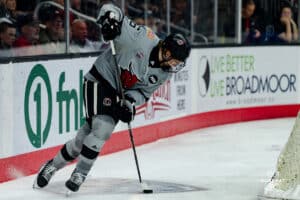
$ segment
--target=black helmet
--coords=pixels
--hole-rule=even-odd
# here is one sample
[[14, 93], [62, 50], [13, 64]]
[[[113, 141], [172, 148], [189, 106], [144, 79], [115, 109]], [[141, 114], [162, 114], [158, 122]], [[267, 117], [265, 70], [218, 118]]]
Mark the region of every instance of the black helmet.
[[167, 36], [163, 42], [162, 46], [164, 49], [168, 49], [171, 53], [172, 58], [174, 58], [184, 62], [189, 55], [191, 48], [189, 42], [182, 34], [177, 33], [175, 34], [171, 34]]

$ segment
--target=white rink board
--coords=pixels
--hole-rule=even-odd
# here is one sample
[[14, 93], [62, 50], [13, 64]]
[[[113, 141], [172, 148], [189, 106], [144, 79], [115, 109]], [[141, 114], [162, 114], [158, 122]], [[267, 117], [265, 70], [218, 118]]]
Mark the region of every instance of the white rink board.
[[[5, 130], [2, 134], [0, 145], [0, 157], [7, 157], [39, 150], [59, 145], [64, 143], [75, 135], [78, 129], [84, 121], [84, 111], [82, 95], [82, 90], [83, 76], [91, 67], [96, 57], [92, 58], [84, 58], [18, 63], [3, 65], [0, 66], [0, 71], [3, 77], [0, 81], [0, 93], [6, 95], [1, 100], [0, 116], [2, 116], [0, 126]], [[190, 114], [191, 110], [191, 93], [189, 88], [191, 87], [191, 66], [188, 65], [184, 70], [173, 76], [171, 80], [165, 84], [153, 94], [147, 103], [136, 110], [140, 111], [132, 125], [134, 127], [138, 127]], [[123, 123], [119, 123], [115, 131], [127, 130], [127, 126]]]
[[[285, 47], [249, 47], [193, 49], [189, 58], [185, 69], [176, 75], [152, 96], [148, 103], [138, 108], [139, 113], [132, 124], [134, 128], [200, 113], [238, 108], [298, 104], [299, 100], [299, 81], [298, 81], [300, 65], [299, 61], [300, 49], [295, 46]], [[4, 158], [60, 145], [74, 136], [83, 119], [83, 112], [81, 92], [82, 77], [91, 67], [96, 57], [88, 58], [64, 59], [35, 62], [13, 63], [0, 65], [0, 93], [4, 95], [0, 99], [0, 127], [2, 127], [0, 139], [0, 158]], [[237, 82], [236, 86], [228, 86], [227, 80], [233, 77]], [[115, 131], [127, 130], [127, 126], [120, 122]], [[257, 86], [257, 82], [252, 80], [261, 80], [261, 86]], [[235, 92], [228, 92], [229, 88], [235, 88]], [[242, 87], [248, 88], [243, 92]], [[68, 103], [70, 108], [67, 112]], [[40, 68], [35, 72], [36, 68]]]

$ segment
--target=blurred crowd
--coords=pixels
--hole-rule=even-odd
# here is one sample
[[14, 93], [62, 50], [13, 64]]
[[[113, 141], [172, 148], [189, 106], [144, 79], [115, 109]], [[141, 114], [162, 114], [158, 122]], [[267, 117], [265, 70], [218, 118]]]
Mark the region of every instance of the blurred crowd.
[[[64, 0], [52, 0], [50, 4], [43, 0], [30, 0], [30, 2], [22, 0], [0, 0], [0, 47], [1, 53], [0, 57], [15, 56], [23, 56], [49, 54], [62, 53], [66, 52], [65, 37], [65, 13], [63, 8], [64, 4]], [[194, 1], [194, 16], [191, 17], [191, 0], [171, 0], [170, 19], [170, 30], [167, 30], [167, 5], [166, 0], [126, 0], [123, 6], [120, 0], [113, 1], [124, 9], [126, 15], [133, 19], [135, 23], [148, 26], [155, 31], [160, 38], [164, 39], [168, 31], [175, 32], [180, 32], [189, 37], [191, 36], [191, 27], [193, 27], [195, 32], [205, 32], [213, 26], [213, 18], [210, 14], [204, 17], [203, 13], [214, 13], [212, 12], [204, 12], [202, 2]], [[242, 43], [247, 44], [278, 43], [284, 43], [299, 42], [299, 37], [297, 20], [297, 1], [289, 0], [279, 0], [282, 2], [280, 10], [276, 16], [271, 19], [262, 7], [258, 5], [259, 0], [243, 0], [242, 11]], [[70, 28], [68, 33], [70, 41], [69, 53], [102, 51], [109, 46], [102, 40], [99, 26], [93, 22], [77, 14], [78, 12], [91, 17], [96, 18], [100, 4], [107, 2], [106, 0], [70, 0], [70, 6], [74, 12], [69, 12]], [[234, 12], [227, 12], [233, 15], [226, 17], [226, 21], [222, 26], [222, 36], [235, 38], [235, 19]], [[194, 41], [196, 41], [198, 35], [195, 35]]]
[[266, 43], [285, 43], [298, 42], [299, 38], [298, 25], [294, 22], [298, 20], [294, 17], [294, 8], [291, 2], [287, 1], [283, 1], [279, 12], [277, 16], [272, 20], [268, 20], [265, 14], [263, 9], [259, 9], [256, 13], [257, 6], [254, 0], [244, 0], [242, 12], [242, 31], [243, 35], [242, 39], [244, 43], [248, 44], [255, 43], [253, 44]]
[[[0, 41], [1, 57], [14, 56], [22, 56], [48, 54], [60, 53], [64, 53], [66, 49], [65, 44], [65, 28], [64, 23], [65, 13], [63, 8], [64, 4], [64, 0], [52, 0], [53, 4], [44, 3], [39, 6], [38, 10], [35, 9], [37, 5], [29, 4], [24, 1], [12, 0], [0, 0]], [[100, 51], [107, 46], [101, 39], [99, 27], [96, 24], [81, 18], [70, 12], [69, 16], [70, 22], [70, 52], [87, 52]], [[94, 8], [98, 6], [97, 2], [87, 1], [83, 4], [81, 0], [71, 0], [70, 5], [72, 9], [81, 13], [87, 12], [91, 13], [91, 10], [82, 10], [82, 6]], [[94, 12], [96, 16], [96, 8]]]
[[[64, 4], [64, 0], [52, 0], [50, 4], [42, 0], [31, 0], [31, 2], [19, 0], [0, 0], [0, 45], [1, 53], [0, 57], [5, 56], [22, 56], [61, 53], [65, 53], [65, 32], [64, 19], [65, 13], [63, 8]], [[166, 0], [126, 0], [124, 8], [125, 14], [131, 18], [139, 25], [146, 25], [156, 32], [159, 37], [163, 39], [167, 36], [166, 18]], [[70, 45], [69, 52], [73, 53], [82, 52], [91, 52], [104, 50], [108, 45], [102, 39], [99, 27], [93, 22], [77, 15], [76, 12], [69, 12], [70, 26]], [[172, 25], [171, 33], [175, 28], [177, 32], [181, 32], [185, 35], [190, 26], [189, 19], [189, 12], [190, 8], [187, 0], [171, 0], [174, 6], [171, 10]], [[102, 3], [111, 2], [104, 0], [70, 0], [70, 7], [75, 11], [91, 17], [96, 18], [99, 7]], [[120, 0], [112, 1], [122, 7]]]
[[[285, 1], [280, 1], [280, 8], [275, 16], [269, 16], [266, 10], [259, 6], [259, 1], [251, 0], [243, 0], [242, 3], [242, 43], [247, 44], [272, 44], [295, 43], [299, 42], [299, 28], [296, 22], [297, 20], [297, 15], [295, 15], [298, 9], [298, 5], [293, 1], [283, 0]], [[224, 24], [224, 32], [226, 36], [234, 36], [234, 25], [230, 19], [228, 22]]]

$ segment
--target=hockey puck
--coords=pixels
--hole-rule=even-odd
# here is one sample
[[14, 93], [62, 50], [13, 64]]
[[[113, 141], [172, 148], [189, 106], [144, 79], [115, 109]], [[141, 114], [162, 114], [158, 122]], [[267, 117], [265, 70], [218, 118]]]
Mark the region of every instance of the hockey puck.
[[148, 194], [153, 193], [153, 190], [147, 185], [149, 184], [147, 184], [143, 182], [142, 184], [141, 182], [141, 185], [143, 193]]
[[144, 188], [143, 193], [148, 194], [153, 193], [153, 190], [151, 189], [145, 189]]

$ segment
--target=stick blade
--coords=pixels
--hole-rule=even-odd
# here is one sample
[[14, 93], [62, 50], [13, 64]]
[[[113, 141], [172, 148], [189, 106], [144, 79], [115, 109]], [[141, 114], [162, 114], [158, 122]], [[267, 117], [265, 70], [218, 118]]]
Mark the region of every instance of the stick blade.
[[143, 182], [142, 181], [141, 185], [143, 193], [148, 194], [153, 193], [153, 189], [152, 189], [148, 186], [149, 185], [145, 183]]

